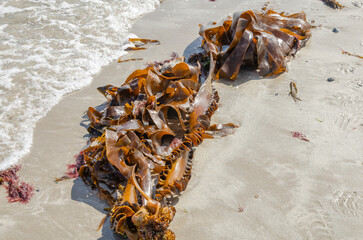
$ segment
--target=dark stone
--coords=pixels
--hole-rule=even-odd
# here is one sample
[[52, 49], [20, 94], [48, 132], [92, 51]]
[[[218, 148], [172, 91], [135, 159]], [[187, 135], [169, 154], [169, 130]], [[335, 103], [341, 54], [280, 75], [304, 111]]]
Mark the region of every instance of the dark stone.
[[339, 31], [339, 29], [337, 28], [333, 28], [333, 30], [332, 30], [334, 33], [338, 33]]
[[327, 79], [328, 82], [332, 82], [336, 80], [335, 79], [330, 77], [330, 78]]

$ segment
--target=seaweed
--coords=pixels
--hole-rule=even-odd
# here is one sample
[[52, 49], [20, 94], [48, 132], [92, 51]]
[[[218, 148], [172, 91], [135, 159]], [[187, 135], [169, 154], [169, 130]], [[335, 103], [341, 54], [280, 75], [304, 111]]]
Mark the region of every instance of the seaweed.
[[[310, 25], [306, 22], [304, 13], [286, 15], [269, 10], [263, 14], [250, 11], [238, 13], [219, 24], [213, 22], [211, 28], [201, 27], [200, 33], [204, 39], [202, 45], [204, 52], [192, 54], [187, 63], [175, 53], [167, 60], [149, 63], [146, 68], [136, 70], [127, 77], [121, 86], [106, 85], [97, 89], [107, 99], [102, 110], [89, 107], [87, 113], [90, 123], [88, 128], [89, 136], [87, 145], [77, 158], [75, 164], [70, 165], [64, 179], [79, 175], [86, 184], [99, 190], [100, 195], [110, 206], [109, 214], [112, 230], [132, 240], [141, 239], [175, 239], [175, 234], [168, 228], [175, 215], [176, 211], [172, 203], [186, 188], [191, 177], [193, 154], [196, 148], [206, 139], [234, 134], [238, 126], [231, 123], [210, 125], [211, 117], [218, 108], [219, 96], [213, 85], [213, 81], [221, 77], [235, 79], [240, 67], [253, 66], [263, 76], [278, 74], [286, 71], [285, 58], [292, 56], [299, 50], [310, 36]], [[157, 42], [152, 40], [130, 39], [135, 45], [135, 50], [143, 48], [144, 44]], [[104, 217], [99, 228], [104, 224]]]
[[363, 56], [356, 54], [345, 51], [342, 49], [341, 48], [342, 54], [345, 54], [351, 56], [357, 57], [363, 59]]
[[123, 59], [119, 58], [118, 61], [118, 63], [126, 62], [133, 61], [139, 61], [144, 59], [142, 58], [133, 58], [121, 60]]
[[338, 2], [339, 1], [333, 0], [320, 0], [326, 5], [334, 9], [341, 9], [345, 7]]
[[[310, 26], [306, 19], [305, 12], [297, 13], [290, 15], [267, 10], [267, 5], [263, 13], [250, 11], [234, 13], [233, 18], [229, 17], [218, 24], [213, 23], [207, 27], [200, 26], [200, 34], [203, 39], [202, 46], [204, 49], [204, 55], [209, 55], [210, 52], [217, 57], [216, 78], [223, 78], [236, 79], [238, 73], [241, 68], [253, 68], [262, 76], [267, 76], [276, 75], [286, 71], [286, 62], [289, 58], [294, 56], [300, 48], [304, 45], [311, 35]], [[194, 65], [196, 65], [201, 56], [196, 59], [193, 55], [188, 61]]]
[[291, 81], [290, 84], [290, 90], [289, 94], [293, 99], [295, 102], [299, 101], [303, 101], [297, 96], [298, 90], [295, 82]]
[[0, 176], [1, 182], [0, 186], [4, 186], [7, 192], [7, 198], [9, 203], [19, 202], [25, 204], [29, 202], [31, 198], [34, 194], [34, 188], [31, 184], [21, 181], [16, 173], [21, 169], [21, 165], [16, 165], [11, 168], [3, 171], [0, 171]]
[[129, 42], [133, 44], [134, 46], [126, 48], [126, 51], [137, 50], [143, 50], [147, 48], [143, 46], [145, 45], [148, 44], [160, 45], [160, 42], [157, 40], [148, 39], [134, 38], [129, 38]]
[[80, 152], [80, 153], [74, 156], [75, 162], [75, 163], [67, 165], [67, 170], [63, 176], [59, 178], [55, 178], [55, 182], [63, 181], [64, 180], [77, 178], [79, 175], [79, 169], [85, 164], [84, 160], [83, 151]]
[[187, 64], [181, 58], [174, 54], [171, 59], [160, 62], [151, 63], [144, 69], [134, 71], [126, 80], [122, 86], [118, 87], [107, 85], [97, 89], [107, 98], [106, 107], [100, 111], [90, 107], [87, 112], [90, 123], [89, 129], [90, 137], [87, 147], [78, 155], [76, 164], [70, 166], [70, 171], [63, 177], [55, 180], [59, 181], [79, 175], [86, 183], [99, 190], [101, 195], [111, 205], [110, 220], [113, 228], [118, 234], [126, 235], [131, 239], [174, 239], [174, 234], [167, 229], [175, 213], [175, 209], [167, 203], [167, 199], [178, 196], [186, 187], [190, 177], [193, 148], [199, 145], [203, 140], [209, 127], [210, 119], [217, 107], [218, 95], [211, 85], [214, 77], [213, 70], [204, 85], [200, 83], [200, 69]]
[[296, 131], [292, 131], [292, 133], [291, 131], [292, 137], [297, 138], [304, 141], [309, 142], [311, 141], [308, 139], [307, 139], [306, 135], [301, 132]]

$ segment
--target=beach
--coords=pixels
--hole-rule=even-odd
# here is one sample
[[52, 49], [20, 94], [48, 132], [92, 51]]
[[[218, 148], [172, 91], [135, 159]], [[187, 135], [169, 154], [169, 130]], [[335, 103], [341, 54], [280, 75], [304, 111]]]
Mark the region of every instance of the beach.
[[[177, 212], [170, 229], [175, 232], [177, 239], [350, 239], [360, 239], [363, 234], [363, 147], [363, 59], [342, 54], [341, 49], [363, 55], [363, 1], [339, 1], [347, 7], [341, 10], [333, 10], [317, 0], [301, 1], [271, 1], [270, 7], [275, 11], [292, 13], [304, 11], [314, 27], [311, 38], [288, 65], [288, 71], [276, 77], [261, 78], [255, 73], [242, 71], [236, 80], [221, 80], [213, 83], [220, 96], [219, 110], [213, 115], [212, 123], [232, 123], [240, 125], [235, 134], [223, 138], [207, 139], [195, 150], [191, 180], [175, 206]], [[98, 106], [106, 99], [97, 91], [97, 87], [109, 84], [120, 86], [132, 71], [145, 67], [148, 61], [168, 59], [174, 51], [182, 56], [186, 47], [198, 37], [199, 25], [221, 20], [236, 11], [261, 10], [265, 1], [207, 0], [184, 1], [164, 0], [156, 10], [141, 17], [132, 24], [131, 32], [142, 38], [157, 39], [162, 44], [148, 46], [146, 50], [131, 52], [122, 58], [143, 58], [143, 60], [119, 63], [115, 61], [102, 69], [93, 79], [89, 86], [66, 95], [36, 124], [31, 151], [19, 162], [23, 167], [20, 173], [22, 179], [32, 183], [37, 189], [35, 195], [27, 205], [7, 203], [4, 190], [0, 190], [0, 239], [118, 239], [110, 228], [107, 220], [101, 231], [95, 231], [105, 214], [106, 203], [98, 198], [97, 191], [91, 190], [79, 178], [55, 183], [54, 178], [63, 175], [73, 158], [85, 145], [87, 131], [83, 124], [85, 111], [91, 106]], [[295, 102], [289, 94], [289, 85], [292, 80], [296, 83], [301, 101]], [[310, 142], [291, 137], [293, 131], [303, 132]]]

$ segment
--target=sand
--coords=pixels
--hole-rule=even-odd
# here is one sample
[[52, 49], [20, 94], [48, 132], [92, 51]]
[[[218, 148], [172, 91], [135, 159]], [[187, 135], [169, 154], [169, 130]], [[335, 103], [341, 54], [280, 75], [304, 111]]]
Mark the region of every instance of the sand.
[[[363, 60], [352, 56], [342, 55], [340, 49], [363, 54], [363, 4], [354, 7], [351, 1], [339, 1], [347, 7], [339, 11], [328, 8], [318, 0], [300, 1], [272, 1], [271, 7], [278, 11], [296, 12], [305, 11], [308, 18], [315, 20], [312, 38], [289, 65], [289, 71], [275, 78], [260, 79], [257, 75], [250, 72], [242, 72], [236, 81], [222, 81], [214, 83], [221, 97], [220, 108], [213, 117], [214, 124], [232, 122], [241, 126], [233, 136], [211, 140], [205, 140], [195, 153], [191, 181], [176, 205], [177, 213], [171, 227], [179, 239], [359, 239], [363, 236], [363, 78]], [[105, 214], [103, 201], [99, 200], [96, 191], [91, 191], [79, 179], [55, 183], [53, 179], [63, 174], [67, 164], [73, 162], [73, 157], [84, 146], [86, 130], [82, 123], [82, 116], [89, 106], [95, 106], [105, 101], [95, 88], [108, 84], [120, 85], [133, 70], [144, 67], [147, 61], [166, 59], [174, 50], [180, 54], [198, 35], [198, 24], [218, 20], [233, 12], [254, 9], [259, 10], [264, 5], [263, 1], [217, 0], [213, 3], [206, 0], [187, 1], [166, 0], [156, 11], [141, 18], [133, 26], [132, 32], [141, 37], [161, 40], [161, 46], [151, 46], [146, 50], [131, 54], [126, 58], [143, 57], [143, 61], [111, 64], [100, 72], [89, 87], [65, 96], [37, 125], [31, 153], [19, 162], [24, 166], [21, 172], [23, 180], [32, 182], [39, 190], [28, 205], [8, 204], [4, 197], [4, 191], [0, 191], [0, 239], [12, 240], [19, 239], [117, 239], [107, 225], [100, 231], [96, 232], [98, 225]], [[290, 81], [296, 81], [301, 101], [295, 103], [288, 94]], [[311, 142], [306, 142], [292, 137], [290, 131], [302, 131]], [[334, 27], [339, 29], [338, 33], [331, 32]], [[333, 83], [326, 80], [330, 77], [334, 78]]]

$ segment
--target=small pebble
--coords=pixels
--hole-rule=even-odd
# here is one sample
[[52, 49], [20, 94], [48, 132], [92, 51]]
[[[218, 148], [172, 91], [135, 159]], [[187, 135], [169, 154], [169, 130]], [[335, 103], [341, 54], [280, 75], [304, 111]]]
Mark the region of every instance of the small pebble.
[[259, 195], [257, 194], [253, 197], [256, 199], [260, 198], [259, 197]]
[[333, 30], [332, 30], [334, 33], [338, 33], [339, 31], [339, 29], [337, 28], [333, 28]]
[[275, 96], [278, 96], [278, 93], [275, 93]]
[[336, 79], [332, 78], [328, 78], [327, 80], [328, 82], [332, 82]]

